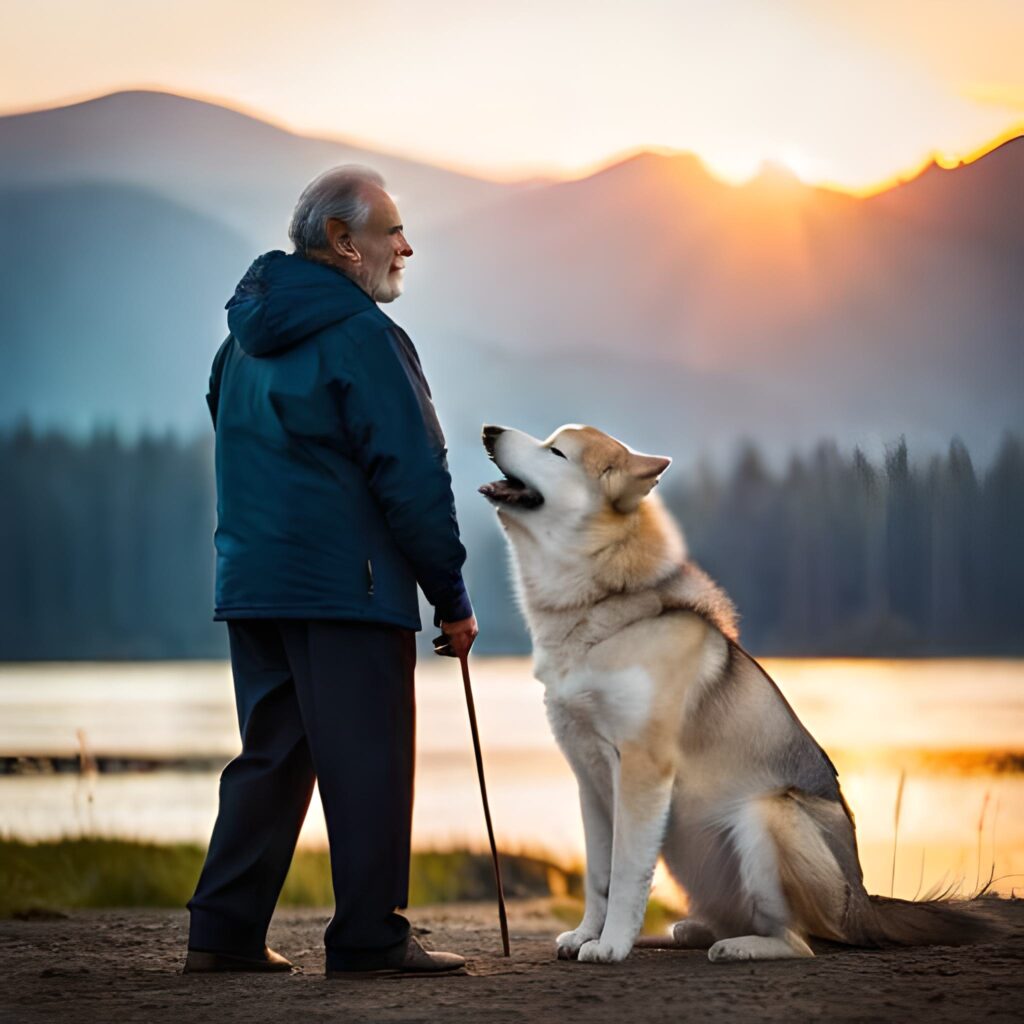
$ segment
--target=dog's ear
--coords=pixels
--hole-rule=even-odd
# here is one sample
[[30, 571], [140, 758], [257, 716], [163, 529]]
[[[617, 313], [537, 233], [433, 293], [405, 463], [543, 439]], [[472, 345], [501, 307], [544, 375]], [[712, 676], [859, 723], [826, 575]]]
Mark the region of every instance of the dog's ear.
[[657, 484], [660, 477], [671, 463], [671, 458], [630, 452], [623, 464], [617, 467], [610, 467], [606, 475], [606, 492], [613, 507], [617, 512], [624, 513], [632, 512]]

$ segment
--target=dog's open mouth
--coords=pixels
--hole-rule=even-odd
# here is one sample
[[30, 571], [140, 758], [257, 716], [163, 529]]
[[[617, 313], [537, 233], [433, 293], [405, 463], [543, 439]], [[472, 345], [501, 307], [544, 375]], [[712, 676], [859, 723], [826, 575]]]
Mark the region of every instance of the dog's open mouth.
[[527, 486], [524, 482], [512, 475], [507, 475], [504, 479], [484, 484], [477, 490], [495, 504], [507, 505], [525, 509], [536, 508], [543, 504], [544, 499], [540, 492]]

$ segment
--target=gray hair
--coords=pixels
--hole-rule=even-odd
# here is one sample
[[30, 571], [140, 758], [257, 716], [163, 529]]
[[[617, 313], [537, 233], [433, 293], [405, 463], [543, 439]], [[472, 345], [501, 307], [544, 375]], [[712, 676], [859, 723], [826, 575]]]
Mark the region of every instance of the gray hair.
[[324, 172], [307, 185], [300, 196], [293, 213], [288, 232], [296, 251], [301, 255], [330, 247], [325, 227], [328, 219], [335, 218], [345, 222], [351, 229], [358, 230], [365, 224], [370, 214], [371, 206], [367, 196], [367, 186], [385, 187], [384, 179], [377, 172], [359, 165], [343, 165]]

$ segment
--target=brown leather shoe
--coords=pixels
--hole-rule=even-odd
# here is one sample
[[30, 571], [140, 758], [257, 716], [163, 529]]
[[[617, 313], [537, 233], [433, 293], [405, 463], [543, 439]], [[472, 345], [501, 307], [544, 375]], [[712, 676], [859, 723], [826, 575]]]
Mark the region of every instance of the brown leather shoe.
[[183, 973], [257, 972], [287, 972], [293, 969], [292, 963], [268, 947], [264, 947], [263, 957], [248, 957], [231, 954], [188, 949]]
[[445, 952], [426, 951], [416, 939], [410, 936], [400, 959], [384, 962], [377, 966], [364, 966], [361, 962], [357, 969], [332, 969], [327, 971], [327, 978], [346, 978], [391, 975], [431, 975], [448, 974], [464, 969], [466, 962], [465, 958], [457, 954]]

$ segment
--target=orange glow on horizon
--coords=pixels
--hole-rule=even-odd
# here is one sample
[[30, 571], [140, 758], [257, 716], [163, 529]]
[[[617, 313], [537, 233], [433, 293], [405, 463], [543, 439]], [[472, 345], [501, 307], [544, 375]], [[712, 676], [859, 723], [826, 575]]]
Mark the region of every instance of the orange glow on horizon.
[[[781, 0], [777, 3], [642, 0], [628, 10], [567, 0], [512, 9], [448, 0], [429, 8], [398, 0], [368, 6], [320, 0], [298, 0], [286, 11], [246, 12], [246, 32], [239, 33], [240, 0], [180, 0], [175, 4], [139, 4], [130, 0], [48, 0], [44, 5], [21, 5], [0, 42], [0, 89], [5, 113], [49, 108], [67, 96], [80, 100], [140, 86], [215, 102], [307, 138], [332, 139], [494, 181], [578, 179], [638, 151], [697, 154], [716, 179], [735, 186], [765, 177], [762, 164], [785, 167], [807, 185], [857, 196], [870, 196], [918, 175], [938, 154], [939, 167], [971, 162], [1024, 129], [1024, 67], [1018, 58], [1024, 8], [1001, 0], [978, 0], [968, 7], [916, 1]], [[783, 186], [788, 174], [768, 174]]]
[[918, 164], [908, 171], [902, 172], [860, 188], [848, 188], [829, 181], [813, 182], [817, 187], [844, 192], [859, 198], [868, 198], [914, 180], [934, 164], [945, 170], [955, 169], [959, 166], [967, 166], [986, 156], [1012, 140], [1024, 136], [1024, 122], [996, 136], [993, 140], [964, 153], [933, 152], [924, 157]]
[[[707, 173], [722, 184], [739, 188], [747, 186], [773, 165], [783, 168], [803, 185], [862, 198], [870, 197], [915, 180], [933, 164], [947, 170], [971, 164], [1016, 138], [1024, 137], [1024, 120], [985, 143], [964, 152], [934, 151], [925, 154], [914, 164], [885, 177], [856, 185], [828, 176], [813, 176], [802, 163], [800, 154], [768, 153], [756, 160], [744, 161], [742, 166], [716, 160], [701, 153], [659, 145], [636, 146], [572, 168], [540, 161], [526, 173], [453, 160], [437, 159], [348, 134], [310, 133], [282, 118], [270, 115], [255, 107], [210, 93], [173, 91], [154, 83], [139, 83], [126, 86], [116, 92], [152, 92], [210, 104], [257, 120], [295, 136], [333, 142], [397, 158], [414, 160], [464, 175], [502, 183], [514, 183], [537, 179], [564, 182], [581, 180], [621, 163], [645, 154], [669, 157], [695, 157]], [[16, 116], [83, 104], [116, 94], [105, 91], [73, 95], [54, 102], [16, 110], [0, 111], [0, 117]]]

